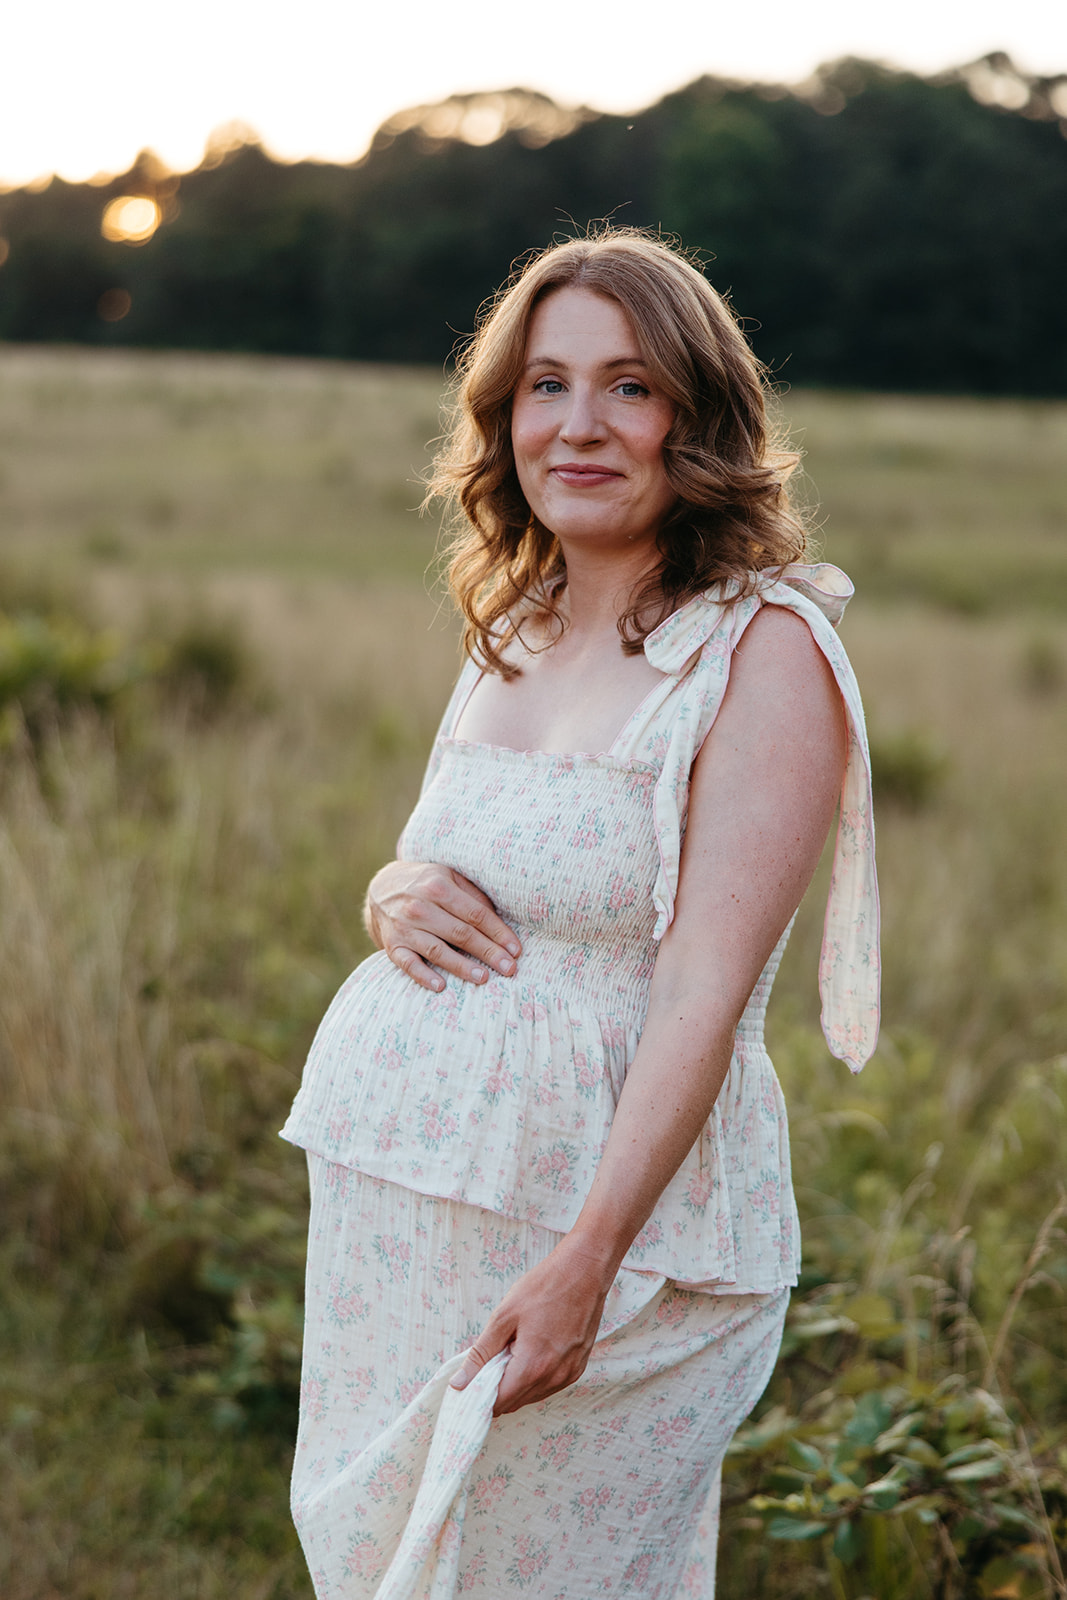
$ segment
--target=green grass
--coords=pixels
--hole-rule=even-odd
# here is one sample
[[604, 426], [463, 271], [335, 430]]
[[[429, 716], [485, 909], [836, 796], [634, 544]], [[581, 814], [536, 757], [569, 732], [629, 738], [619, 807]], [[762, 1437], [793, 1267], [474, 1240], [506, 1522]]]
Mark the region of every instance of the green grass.
[[187, 577], [225, 569], [419, 578], [433, 543], [433, 527], [410, 514], [423, 497], [419, 479], [428, 462], [427, 442], [438, 433], [440, 377], [428, 372], [209, 356], [102, 355], [89, 351], [5, 350], [0, 357], [0, 466], [6, 547], [64, 561], [132, 562], [143, 572], [177, 572]]
[[808, 490], [825, 514], [827, 554], [846, 568], [869, 598], [924, 602], [966, 615], [991, 615], [1027, 608], [1063, 613], [1067, 598], [1067, 406], [1029, 401], [952, 400], [800, 393], [786, 396], [783, 406], [807, 455]]
[[[441, 388], [434, 374], [271, 360], [0, 349], [0, 616], [12, 618], [0, 682], [0, 1150], [1, 1592], [7, 1600], [310, 1596], [287, 1513], [306, 1201], [302, 1157], [275, 1137], [315, 1025], [337, 984], [366, 951], [359, 909], [367, 877], [394, 848], [457, 660], [454, 628], [425, 583], [437, 527], [413, 514]], [[825, 555], [851, 570], [860, 592], [842, 627], [865, 691], [875, 751], [885, 950], [885, 1029], [877, 1057], [857, 1081], [827, 1057], [816, 1022], [821, 886], [805, 902], [772, 1003], [771, 1044], [789, 1099], [806, 1262], [784, 1354], [758, 1423], [730, 1460], [720, 1573], [724, 1598], [1063, 1595], [1055, 1548], [1067, 1530], [1067, 1255], [1056, 1197], [1067, 1163], [1067, 850], [1062, 823], [1067, 764], [1066, 406], [790, 393], [785, 399], [820, 500]], [[910, 1494], [867, 1487], [899, 1457], [913, 1462]], [[64, 706], [43, 691], [63, 663]], [[950, 1477], [962, 1448], [980, 1476]]]

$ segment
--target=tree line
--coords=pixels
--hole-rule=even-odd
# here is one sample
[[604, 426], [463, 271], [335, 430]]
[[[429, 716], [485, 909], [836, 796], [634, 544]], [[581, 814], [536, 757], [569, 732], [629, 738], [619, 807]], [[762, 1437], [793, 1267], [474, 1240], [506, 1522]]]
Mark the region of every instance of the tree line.
[[[1028, 78], [998, 55], [934, 79], [851, 59], [831, 64], [803, 87], [779, 88], [702, 78], [632, 117], [563, 110], [542, 96], [519, 90], [462, 97], [399, 114], [380, 129], [365, 157], [352, 165], [274, 162], [251, 136], [221, 140], [195, 171], [173, 176], [145, 153], [128, 173], [102, 184], [51, 183], [0, 194], [0, 339], [268, 352], [392, 362], [444, 363], [473, 327], [478, 307], [523, 252], [603, 218], [662, 229], [703, 254], [711, 280], [729, 295], [761, 356], [784, 382], [864, 388], [1067, 395], [1067, 78]], [[103, 208], [123, 194], [152, 199], [162, 220], [144, 243], [103, 237]]]

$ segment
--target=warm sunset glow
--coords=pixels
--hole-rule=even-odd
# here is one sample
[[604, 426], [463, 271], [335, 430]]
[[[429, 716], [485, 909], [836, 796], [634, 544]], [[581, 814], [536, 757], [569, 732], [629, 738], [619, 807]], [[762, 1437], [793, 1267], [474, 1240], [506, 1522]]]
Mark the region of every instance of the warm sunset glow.
[[122, 196], [111, 201], [104, 210], [101, 225], [102, 236], [110, 241], [137, 244], [145, 243], [153, 236], [162, 219], [162, 213], [154, 200], [144, 196]]
[[[419, 0], [392, 7], [359, 5], [350, 0], [304, 0], [299, 27], [270, 26], [245, 0], [111, 1], [105, 12], [79, 5], [11, 4], [4, 7], [0, 36], [8, 70], [0, 99], [0, 190], [54, 172], [73, 182], [129, 171], [138, 153], [151, 148], [174, 173], [196, 168], [212, 130], [237, 118], [257, 129], [267, 149], [283, 159], [314, 157], [348, 162], [364, 154], [375, 130], [405, 108], [432, 106], [454, 94], [505, 93], [509, 84], [545, 93], [563, 107], [631, 113], [701, 75], [790, 84], [808, 78], [818, 64], [851, 55], [934, 73], [1003, 50], [1026, 72], [1055, 76], [1067, 69], [1067, 6], [1054, 0], [896, 0], [893, 5], [858, 5], [855, 0], [762, 0], [755, 27], [751, 8], [691, 0], [618, 0], [610, 11], [565, 0], [544, 0], [535, 8], [502, 8], [493, 0], [464, 0], [459, 7]], [[476, 145], [493, 137], [494, 121], [482, 106], [460, 135]]]
[[3, 266], [7, 259], [10, 252], [10, 246], [8, 240], [0, 235], [0, 266]]

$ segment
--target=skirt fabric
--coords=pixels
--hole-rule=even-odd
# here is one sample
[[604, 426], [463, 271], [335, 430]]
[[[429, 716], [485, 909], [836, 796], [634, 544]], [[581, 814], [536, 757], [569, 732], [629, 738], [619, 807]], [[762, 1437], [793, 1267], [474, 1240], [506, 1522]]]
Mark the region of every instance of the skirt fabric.
[[587, 1369], [579, 1381], [545, 1401], [496, 1420], [490, 1414], [506, 1357], [489, 1363], [464, 1392], [450, 1390], [448, 1380], [509, 1286], [551, 1252], [559, 1234], [462, 1203], [430, 1197], [309, 1155], [312, 1197], [300, 1422], [293, 1476], [293, 1511], [319, 1600], [446, 1600], [465, 1595], [495, 1600], [514, 1593], [535, 1600], [579, 1600], [594, 1596], [713, 1600], [720, 1468], [729, 1441], [767, 1384], [779, 1347], [789, 1293], [731, 1296], [684, 1291], [662, 1276], [623, 1269], [614, 1283]]

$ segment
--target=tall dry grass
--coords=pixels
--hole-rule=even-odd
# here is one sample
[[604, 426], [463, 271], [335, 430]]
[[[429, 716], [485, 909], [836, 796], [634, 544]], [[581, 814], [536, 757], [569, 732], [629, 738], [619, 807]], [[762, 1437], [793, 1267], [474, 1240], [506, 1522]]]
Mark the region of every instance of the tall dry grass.
[[[300, 1157], [275, 1138], [313, 1029], [335, 986], [365, 951], [359, 901], [405, 818], [456, 662], [454, 635], [422, 582], [436, 530], [408, 515], [437, 401], [433, 376], [282, 362], [0, 351], [0, 612], [53, 606], [120, 629], [149, 666], [109, 708], [54, 717], [32, 741], [9, 716], [0, 761], [0, 1150], [4, 1448], [0, 1449], [1, 1590], [6, 1600], [127, 1595], [290, 1597], [309, 1593], [285, 1516], [285, 1479], [298, 1344], [304, 1184]], [[826, 511], [826, 554], [855, 569], [861, 592], [843, 628], [866, 694], [879, 774], [887, 1022], [877, 1058], [855, 1083], [826, 1055], [816, 1024], [819, 885], [803, 909], [772, 1006], [772, 1046], [788, 1095], [807, 1257], [786, 1353], [764, 1411], [785, 1430], [737, 1459], [733, 1496], [809, 1473], [802, 1496], [821, 1506], [824, 1481], [803, 1450], [827, 1453], [859, 1405], [918, 1406], [934, 1455], [952, 1457], [939, 1384], [972, 1408], [956, 1433], [1008, 1463], [967, 1523], [951, 1478], [928, 1543], [917, 1514], [855, 1509], [869, 1546], [848, 1565], [827, 1533], [778, 1544], [742, 1499], [729, 1507], [720, 1592], [727, 1596], [969, 1594], [1055, 1595], [1067, 1506], [1056, 1476], [1067, 1425], [1066, 1256], [1057, 1190], [1065, 1158], [1067, 626], [1052, 601], [1067, 565], [1067, 491], [1052, 458], [1067, 417], [1064, 407], [788, 395]], [[217, 706], [162, 671], [170, 641], [193, 628], [232, 638], [241, 673]], [[1032, 1523], [1012, 1542], [980, 1521], [995, 1492]]]

